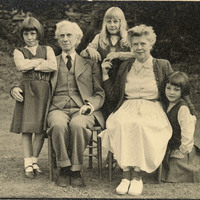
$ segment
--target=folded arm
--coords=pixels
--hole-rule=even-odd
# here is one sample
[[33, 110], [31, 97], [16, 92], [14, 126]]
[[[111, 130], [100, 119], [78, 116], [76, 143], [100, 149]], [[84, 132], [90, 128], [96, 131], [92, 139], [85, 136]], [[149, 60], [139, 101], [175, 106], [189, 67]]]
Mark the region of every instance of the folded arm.
[[49, 72], [56, 71], [57, 69], [57, 63], [55, 55], [53, 49], [51, 47], [47, 46], [46, 49], [47, 47], [47, 58], [46, 60], [42, 59], [42, 62], [37, 66], [36, 66], [34, 70], [36, 71]]

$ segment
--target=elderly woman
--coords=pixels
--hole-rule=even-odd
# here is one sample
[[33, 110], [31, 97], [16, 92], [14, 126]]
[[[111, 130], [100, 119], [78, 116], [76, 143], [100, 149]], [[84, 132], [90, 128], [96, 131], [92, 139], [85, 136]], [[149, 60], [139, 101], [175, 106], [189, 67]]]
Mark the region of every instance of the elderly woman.
[[107, 120], [106, 125], [106, 129], [101, 134], [103, 146], [113, 153], [115, 158], [123, 172], [123, 178], [116, 190], [117, 194], [141, 195], [143, 188], [141, 170], [150, 173], [156, 170], [162, 162], [167, 146], [169, 140], [172, 134], [171, 126], [165, 113], [162, 106], [164, 89], [164, 82], [166, 77], [173, 71], [168, 60], [160, 59], [156, 59], [151, 56], [151, 50], [156, 41], [156, 34], [151, 26], [141, 25], [129, 29], [128, 34], [128, 38], [132, 51], [135, 55], [135, 59], [130, 59], [126, 61], [121, 65], [117, 75], [115, 85], [111, 84], [106, 71], [113, 66], [108, 62], [102, 63], [104, 86], [107, 97], [113, 100], [114, 111]]

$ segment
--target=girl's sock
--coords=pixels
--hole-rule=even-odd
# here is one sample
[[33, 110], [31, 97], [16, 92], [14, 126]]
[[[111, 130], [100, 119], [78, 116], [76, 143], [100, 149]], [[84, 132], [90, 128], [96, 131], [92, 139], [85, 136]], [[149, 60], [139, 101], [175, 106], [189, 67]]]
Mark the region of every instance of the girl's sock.
[[33, 169], [39, 169], [39, 167], [37, 163], [38, 159], [38, 157], [32, 157]]
[[39, 167], [37, 163], [38, 159], [38, 157], [32, 157], [33, 167], [34, 170], [38, 173], [42, 173], [42, 172]]
[[29, 158], [24, 158], [24, 165], [26, 172], [30, 172], [34, 170], [33, 169], [32, 167], [28, 167], [28, 166], [32, 166], [32, 158], [31, 157]]

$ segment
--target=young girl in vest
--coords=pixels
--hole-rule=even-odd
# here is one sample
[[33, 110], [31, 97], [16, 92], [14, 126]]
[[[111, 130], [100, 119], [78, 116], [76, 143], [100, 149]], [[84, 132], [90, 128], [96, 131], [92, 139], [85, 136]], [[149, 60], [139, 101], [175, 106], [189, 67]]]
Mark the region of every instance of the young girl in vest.
[[200, 151], [194, 143], [194, 133], [195, 129], [196, 117], [190, 114], [190, 111], [186, 102], [181, 98], [185, 95], [189, 95], [189, 82], [188, 78], [186, 74], [182, 72], [175, 72], [169, 76], [165, 89], [165, 93], [168, 100], [167, 114], [173, 129], [173, 133], [171, 138], [168, 144], [168, 150], [165, 157], [163, 164], [162, 179], [165, 182], [200, 182]]
[[40, 46], [39, 41], [43, 35], [43, 27], [37, 19], [33, 17], [27, 17], [22, 23], [20, 30], [20, 35], [24, 42], [26, 46], [14, 50], [14, 61], [17, 68], [22, 74], [20, 82], [19, 87], [16, 87], [11, 90], [13, 94], [19, 92], [20, 92], [22, 96], [16, 97], [16, 103], [12, 122], [11, 126], [10, 131], [16, 133], [22, 133], [22, 145], [24, 156], [24, 161], [25, 175], [30, 178], [34, 178], [37, 173], [42, 173], [37, 163], [38, 157], [44, 142], [44, 135], [46, 128], [46, 118], [48, 111], [50, 100], [51, 93], [50, 86], [50, 76], [51, 72], [57, 70], [56, 58], [52, 48], [48, 46]]
[[[82, 51], [80, 55], [84, 57], [89, 57], [103, 66], [104, 62], [108, 69], [109, 65], [109, 70], [108, 74], [111, 81], [114, 83], [117, 72], [120, 65], [123, 60], [134, 57], [134, 54], [130, 50], [129, 45], [127, 41], [127, 23], [123, 11], [118, 7], [110, 7], [106, 12], [104, 16], [101, 32], [95, 36], [92, 42], [88, 45], [86, 49]], [[113, 103], [106, 100], [103, 109], [103, 113], [106, 120], [109, 114], [113, 111], [109, 106]]]

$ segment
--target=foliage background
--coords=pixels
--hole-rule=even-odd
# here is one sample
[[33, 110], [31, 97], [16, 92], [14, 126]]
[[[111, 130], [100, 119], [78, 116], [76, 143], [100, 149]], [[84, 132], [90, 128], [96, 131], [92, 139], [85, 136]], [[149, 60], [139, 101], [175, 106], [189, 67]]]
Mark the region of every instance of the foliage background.
[[[30, 12], [41, 21], [45, 27], [45, 39], [41, 42], [51, 45], [55, 50], [54, 29], [56, 27], [49, 27], [63, 19], [68, 19], [72, 21], [76, 21], [80, 26], [84, 33], [84, 37], [79, 47], [78, 51], [82, 50], [93, 39], [95, 34], [101, 30], [102, 21], [105, 11], [112, 6], [118, 6], [124, 11], [129, 27], [132, 27], [141, 23], [153, 26], [154, 29], [157, 35], [157, 42], [153, 52], [154, 57], [167, 58], [172, 64], [183, 62], [187, 65], [185, 67], [190, 68], [190, 65], [195, 65], [199, 64], [200, 60], [198, 55], [200, 50], [200, 35], [199, 33], [200, 25], [199, 21], [200, 17], [200, 2], [196, 1], [191, 2], [187, 1], [186, 2], [176, 1], [125, 1], [95, 1], [91, 2], [85, 1], [51, 0], [1, 0], [0, 3], [2, 6], [3, 10], [23, 10], [25, 13]], [[8, 41], [11, 46], [21, 46], [22, 44], [19, 39], [18, 32], [16, 29], [14, 35], [5, 19], [3, 17], [0, 23], [0, 37]], [[79, 14], [89, 14], [88, 23], [84, 24], [81, 18], [76, 17], [72, 18], [68, 17], [70, 13]], [[192, 69], [186, 69], [190, 73], [199, 72], [197, 67]]]

